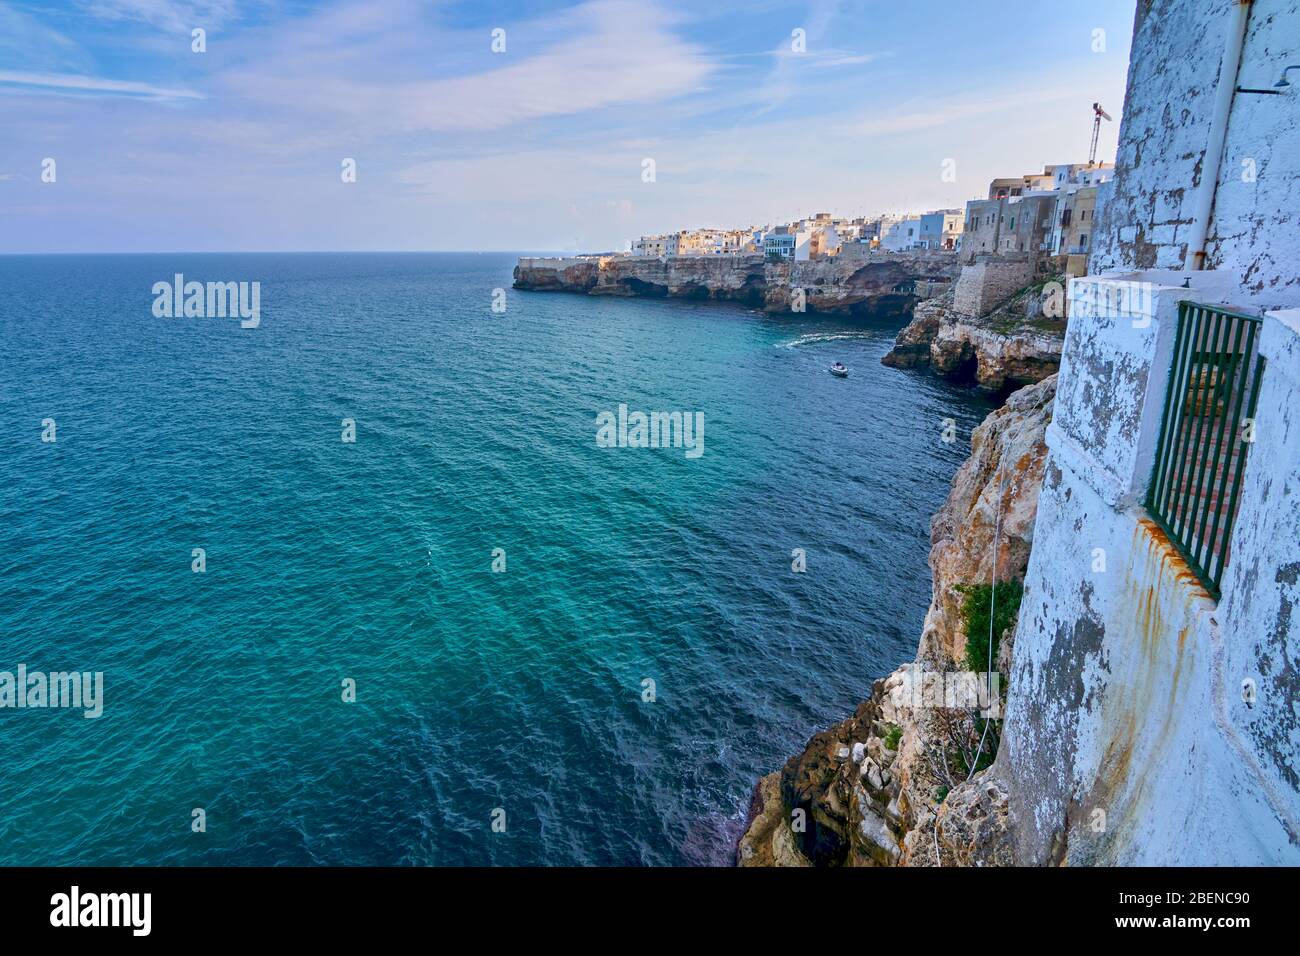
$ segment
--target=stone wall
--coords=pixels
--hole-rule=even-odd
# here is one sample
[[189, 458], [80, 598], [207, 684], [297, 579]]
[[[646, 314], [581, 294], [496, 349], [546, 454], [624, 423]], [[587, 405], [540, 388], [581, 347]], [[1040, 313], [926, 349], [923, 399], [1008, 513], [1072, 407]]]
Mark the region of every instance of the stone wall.
[[[1219, 77], [1232, 3], [1201, 0], [1139, 0], [1114, 185], [1100, 208], [1090, 271], [1185, 268], [1196, 191], [1200, 184], [1217, 84], [1223, 82], [1271, 90], [1286, 65], [1300, 63], [1300, 0], [1258, 0], [1254, 2], [1238, 76]], [[1300, 76], [1292, 73], [1293, 86], [1282, 95], [1236, 94], [1232, 104], [1215, 205], [1209, 232], [1208, 268], [1233, 271], [1240, 279], [1239, 300], [1274, 309], [1300, 306], [1300, 275], [1294, 267], [1300, 253]]]
[[1030, 284], [1035, 274], [1035, 265], [1031, 259], [1000, 258], [996, 259], [982, 259], [963, 268], [955, 287], [953, 311], [968, 317], [978, 317], [984, 315]]

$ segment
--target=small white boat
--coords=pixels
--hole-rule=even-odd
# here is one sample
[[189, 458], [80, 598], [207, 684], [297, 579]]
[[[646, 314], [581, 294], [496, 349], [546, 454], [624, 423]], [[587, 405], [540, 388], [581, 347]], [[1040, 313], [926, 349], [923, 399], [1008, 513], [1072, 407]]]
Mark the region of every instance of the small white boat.
[[842, 362], [836, 362], [831, 365], [829, 370], [831, 374], [840, 377], [847, 377], [849, 373], [848, 369]]

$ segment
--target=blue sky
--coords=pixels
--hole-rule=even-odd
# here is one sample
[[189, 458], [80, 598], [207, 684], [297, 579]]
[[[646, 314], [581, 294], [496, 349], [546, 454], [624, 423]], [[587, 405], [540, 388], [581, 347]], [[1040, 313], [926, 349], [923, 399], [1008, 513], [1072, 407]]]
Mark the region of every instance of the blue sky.
[[[956, 206], [985, 192], [989, 180], [1053, 163], [1086, 161], [1094, 99], [1117, 118], [1103, 129], [1100, 157], [1113, 160], [1123, 99], [1135, 0], [1067, 4], [997, 0], [868, 0], [833, 3], [623, 0], [503, 3], [402, 0], [72, 0], [53, 4], [0, 0], [0, 252], [283, 250], [617, 250], [637, 235], [699, 225], [737, 226], [783, 221], [817, 211], [865, 215]], [[191, 30], [206, 29], [207, 52], [192, 52]], [[356, 159], [357, 182], [341, 181], [343, 159]], [[56, 182], [40, 179], [45, 158], [55, 159]], [[495, 28], [505, 29], [505, 52], [490, 49]], [[641, 180], [645, 158], [655, 161], [655, 182]], [[944, 160], [955, 161], [956, 182], [943, 181]], [[806, 37], [803, 53], [791, 49], [795, 29]]]

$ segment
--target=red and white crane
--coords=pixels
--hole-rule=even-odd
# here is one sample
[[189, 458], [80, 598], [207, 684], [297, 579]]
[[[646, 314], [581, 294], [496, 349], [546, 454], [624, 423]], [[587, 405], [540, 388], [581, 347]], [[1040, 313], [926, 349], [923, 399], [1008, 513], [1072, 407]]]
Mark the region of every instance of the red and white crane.
[[1098, 146], [1100, 126], [1103, 119], [1107, 121], [1112, 121], [1112, 117], [1102, 108], [1098, 102], [1094, 102], [1093, 106], [1094, 116], [1094, 120], [1089, 158], [1089, 166], [1094, 164]]

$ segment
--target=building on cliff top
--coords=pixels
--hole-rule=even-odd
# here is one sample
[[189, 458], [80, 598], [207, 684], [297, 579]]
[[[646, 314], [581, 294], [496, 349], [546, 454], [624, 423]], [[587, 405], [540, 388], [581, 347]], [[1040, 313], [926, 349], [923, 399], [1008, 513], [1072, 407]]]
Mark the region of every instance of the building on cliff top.
[[1287, 67], [1300, 62], [1300, 0], [1139, 0], [1117, 165], [1092, 233], [1091, 273], [1069, 282], [1070, 311], [1014, 654], [1002, 747], [992, 771], [1008, 789], [1017, 859], [1024, 864], [1300, 864], [1300, 316], [1300, 84], [1281, 85]]
[[[1071, 224], [1090, 219], [1095, 206], [1098, 187], [1112, 179], [1115, 171], [1113, 163], [1046, 165], [1042, 173], [992, 180], [986, 198], [967, 202], [960, 250], [969, 255], [1026, 252], [1038, 255], [1068, 255], [1062, 247], [1073, 238], [1075, 246], [1087, 241], [1087, 231], [1076, 226], [1070, 233]], [[1073, 255], [1082, 255], [1086, 249]]]
[[921, 216], [917, 244], [915, 248], [930, 250], [956, 250], [963, 231], [965, 218], [962, 209], [946, 209], [926, 213]]
[[961, 252], [971, 255], [981, 254], [1030, 253], [1036, 255], [1046, 255], [1061, 193], [1047, 192], [1021, 196], [972, 201], [967, 204], [965, 228], [961, 240]]
[[661, 257], [678, 255], [679, 234], [671, 234], [640, 237], [632, 243], [631, 254], [635, 256]]
[[1091, 251], [1089, 246], [1091, 232], [1095, 225], [1095, 215], [1098, 198], [1098, 186], [1087, 186], [1062, 195], [1056, 203], [1052, 233], [1049, 244], [1052, 255], [1085, 256]]
[[1093, 163], [1054, 165], [1045, 166], [1042, 174], [1028, 174], [1015, 178], [1000, 178], [992, 181], [987, 196], [989, 200], [1021, 197], [1033, 193], [1066, 191], [1073, 187], [1100, 185], [1113, 177], [1115, 168], [1113, 163]]
[[761, 231], [755, 227], [744, 229], [718, 229], [708, 228], [684, 230], [664, 235], [643, 236], [631, 242], [630, 254], [634, 256], [660, 257], [682, 255], [686, 256], [756, 254], [760, 251]]
[[899, 252], [915, 249], [920, 236], [921, 224], [921, 217], [908, 217], [894, 221], [880, 237], [879, 247], [888, 251]]

